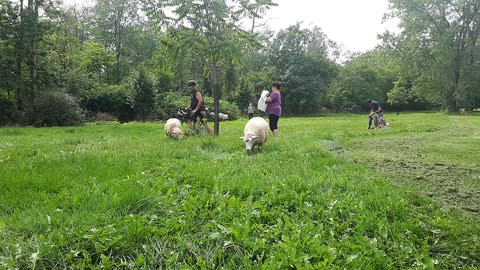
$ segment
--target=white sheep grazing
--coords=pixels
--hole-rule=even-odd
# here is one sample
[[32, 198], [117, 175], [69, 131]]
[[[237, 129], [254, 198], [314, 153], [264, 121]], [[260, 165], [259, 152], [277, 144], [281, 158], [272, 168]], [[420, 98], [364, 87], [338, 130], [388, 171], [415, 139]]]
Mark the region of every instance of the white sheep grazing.
[[168, 119], [165, 125], [165, 132], [167, 136], [175, 139], [180, 140], [183, 138], [183, 135], [181, 123], [179, 119], [175, 118], [172, 118]]
[[219, 120], [222, 121], [227, 121], [229, 118], [228, 114], [220, 113], [219, 114]]
[[261, 152], [263, 145], [266, 141], [269, 128], [268, 124], [263, 118], [259, 117], [255, 117], [250, 119], [245, 126], [244, 133], [244, 137], [239, 137], [244, 141], [247, 151], [252, 151], [255, 145], [258, 145], [258, 148]]

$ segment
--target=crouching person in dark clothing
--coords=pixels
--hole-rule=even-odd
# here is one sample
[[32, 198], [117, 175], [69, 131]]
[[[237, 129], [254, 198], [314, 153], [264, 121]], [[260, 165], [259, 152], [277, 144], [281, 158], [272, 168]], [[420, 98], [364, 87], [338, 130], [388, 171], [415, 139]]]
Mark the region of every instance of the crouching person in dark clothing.
[[384, 116], [384, 112], [383, 108], [379, 102], [371, 99], [370, 99], [366, 102], [369, 104], [370, 108], [370, 112], [369, 119], [370, 117], [369, 125], [369, 130], [370, 128], [371, 122], [373, 119], [374, 127], [376, 128], [385, 126]]

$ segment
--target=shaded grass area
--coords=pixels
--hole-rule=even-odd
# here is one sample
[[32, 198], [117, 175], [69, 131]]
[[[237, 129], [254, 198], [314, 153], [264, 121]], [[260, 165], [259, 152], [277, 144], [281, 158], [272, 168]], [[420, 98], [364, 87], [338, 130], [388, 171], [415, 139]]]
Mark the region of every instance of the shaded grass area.
[[[296, 118], [280, 119], [281, 141], [268, 140], [263, 153], [246, 154], [241, 140], [237, 139], [242, 134], [244, 121], [222, 123], [221, 137], [189, 137], [180, 142], [167, 139], [160, 124], [91, 125], [77, 128], [23, 129], [0, 129], [0, 232], [4, 240], [0, 248], [0, 268], [73, 269], [96, 268], [112, 269], [207, 268], [247, 269], [324, 268], [340, 269], [347, 268], [474, 268], [479, 266], [480, 254], [479, 226], [472, 216], [454, 212], [444, 212], [431, 200], [405, 188], [395, 186], [368, 167], [332, 153], [325, 143], [332, 140], [337, 146], [336, 151], [358, 147], [360, 140], [381, 139], [442, 130], [450, 125], [440, 113], [391, 119], [392, 129], [373, 132], [366, 130], [367, 117], [356, 116], [337, 116], [317, 118]], [[430, 121], [421, 124], [413, 118], [427, 117]]]

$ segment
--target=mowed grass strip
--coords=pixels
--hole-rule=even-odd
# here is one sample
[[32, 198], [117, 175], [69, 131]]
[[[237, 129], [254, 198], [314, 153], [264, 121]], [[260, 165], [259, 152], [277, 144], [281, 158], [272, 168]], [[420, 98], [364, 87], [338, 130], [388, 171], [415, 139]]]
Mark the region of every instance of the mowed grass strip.
[[[0, 267], [7, 269], [83, 269], [88, 268], [119, 269], [190, 269], [241, 269], [332, 268], [388, 269], [435, 268], [479, 268], [480, 254], [479, 226], [474, 216], [453, 212], [443, 212], [438, 205], [429, 199], [392, 184], [369, 167], [337, 154], [360, 140], [372, 138], [391, 138], [449, 128], [451, 118], [441, 114], [411, 114], [390, 119], [391, 130], [367, 131], [367, 117], [354, 115], [302, 118], [284, 118], [280, 119], [281, 139], [268, 141], [262, 153], [246, 154], [241, 139], [245, 120], [222, 123], [220, 137], [188, 137], [181, 141], [166, 139], [162, 123], [94, 124], [76, 128], [19, 129], [0, 129], [0, 231], [3, 240], [0, 246]], [[333, 148], [327, 148], [325, 142], [332, 142]]]
[[[404, 184], [414, 190], [432, 198], [440, 203], [444, 209], [455, 209], [476, 215], [480, 214], [480, 154], [480, 117], [448, 116], [443, 120], [447, 125], [442, 128], [429, 128], [424, 132], [408, 133], [391, 136], [373, 136], [369, 138], [359, 138], [353, 139], [351, 145], [347, 151], [349, 156], [375, 169], [388, 177], [394, 183]], [[422, 118], [422, 115], [403, 115], [394, 119], [404, 118], [424, 123], [432, 120], [428, 118]]]

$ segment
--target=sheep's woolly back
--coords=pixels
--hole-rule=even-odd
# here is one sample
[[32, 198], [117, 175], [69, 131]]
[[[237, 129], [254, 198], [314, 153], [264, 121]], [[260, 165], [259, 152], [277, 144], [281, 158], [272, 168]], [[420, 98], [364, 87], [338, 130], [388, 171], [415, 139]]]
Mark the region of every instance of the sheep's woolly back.
[[244, 136], [247, 137], [258, 136], [258, 137], [255, 141], [258, 143], [263, 143], [266, 141], [269, 128], [268, 124], [263, 118], [259, 117], [255, 117], [251, 119], [250, 119], [245, 126], [244, 132]]
[[229, 119], [229, 118], [228, 114], [221, 113], [217, 114], [219, 115], [219, 119], [225, 121]]
[[179, 120], [175, 118], [170, 118], [172, 119], [168, 119], [165, 125], [165, 133], [166, 131], [167, 136], [176, 138], [177, 138], [177, 140], [179, 135], [183, 134], [180, 120]]

